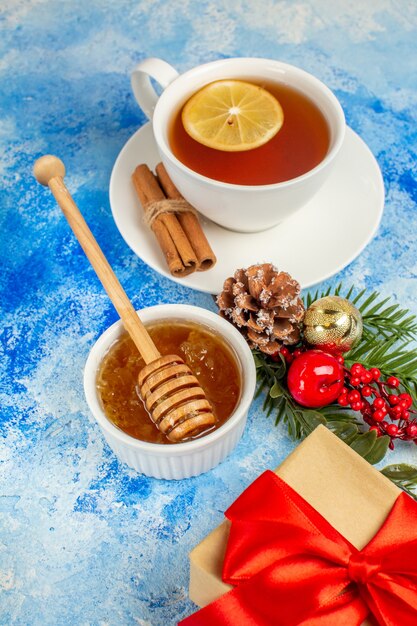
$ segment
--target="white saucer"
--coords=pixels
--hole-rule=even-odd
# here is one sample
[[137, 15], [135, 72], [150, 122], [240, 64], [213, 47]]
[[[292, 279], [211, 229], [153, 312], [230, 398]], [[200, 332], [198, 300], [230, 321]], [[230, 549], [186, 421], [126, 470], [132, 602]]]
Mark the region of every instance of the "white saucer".
[[114, 165], [110, 181], [110, 203], [114, 219], [123, 238], [133, 251], [153, 269], [174, 281], [194, 289], [214, 294], [219, 293], [225, 279], [233, 274], [236, 269], [263, 262], [271, 262], [281, 270], [287, 271], [305, 288], [322, 281], [337, 273], [356, 258], [374, 236], [382, 216], [384, 201], [384, 188], [380, 169], [368, 146], [348, 127], [345, 142], [333, 170], [324, 186], [311, 201], [285, 222], [269, 230], [258, 233], [241, 233], [230, 231], [204, 218], [200, 218], [207, 237], [218, 259], [217, 264], [210, 271], [194, 273], [183, 278], [174, 278], [167, 270], [164, 258], [151, 231], [143, 224], [141, 206], [132, 186], [131, 175], [137, 165], [144, 162], [152, 169], [160, 161], [151, 126], [148, 122], [134, 134], [123, 147]]

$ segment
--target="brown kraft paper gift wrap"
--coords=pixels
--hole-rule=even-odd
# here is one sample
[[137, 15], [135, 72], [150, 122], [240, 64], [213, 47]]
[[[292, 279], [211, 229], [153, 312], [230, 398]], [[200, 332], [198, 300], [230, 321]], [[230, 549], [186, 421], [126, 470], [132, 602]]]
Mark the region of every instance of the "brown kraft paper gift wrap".
[[[296, 491], [312, 506], [337, 530], [357, 548], [362, 549], [373, 537], [379, 529], [390, 511], [401, 490], [325, 427], [319, 425], [287, 458], [274, 472]], [[222, 567], [230, 525], [230, 521], [226, 520], [209, 534], [190, 554], [190, 580], [189, 595], [191, 600], [201, 607], [205, 606], [233, 588], [221, 580]], [[372, 622], [366, 619], [362, 626], [371, 626]]]

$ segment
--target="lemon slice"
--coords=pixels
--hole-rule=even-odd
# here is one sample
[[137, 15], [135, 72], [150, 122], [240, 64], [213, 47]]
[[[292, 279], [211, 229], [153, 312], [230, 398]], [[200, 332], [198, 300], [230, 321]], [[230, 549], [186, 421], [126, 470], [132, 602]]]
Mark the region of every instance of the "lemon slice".
[[182, 113], [182, 122], [187, 133], [198, 142], [208, 147], [223, 151], [244, 151], [256, 148], [268, 142], [281, 128], [284, 117], [282, 107], [276, 98], [262, 87], [241, 80], [220, 80], [207, 85], [193, 95], [184, 106]]

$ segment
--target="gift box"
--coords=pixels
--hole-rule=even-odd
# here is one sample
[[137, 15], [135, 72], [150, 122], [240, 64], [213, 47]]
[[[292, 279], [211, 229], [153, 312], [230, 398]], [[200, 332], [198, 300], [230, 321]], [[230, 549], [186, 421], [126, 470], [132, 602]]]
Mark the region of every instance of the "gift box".
[[[331, 525], [326, 532], [337, 531], [354, 546], [353, 550], [359, 554], [378, 532], [391, 514], [394, 504], [406, 497], [406, 503], [416, 513], [417, 507], [414, 501], [326, 428], [320, 425], [310, 436], [305, 439], [283, 463], [275, 470], [275, 474], [291, 488], [309, 505], [327, 522]], [[190, 553], [190, 599], [200, 607], [204, 607], [234, 588], [222, 581], [222, 571], [231, 525], [230, 520], [225, 520]], [[412, 621], [408, 621], [408, 612], [405, 621], [378, 621], [384, 624], [417, 624], [417, 609]], [[370, 625], [375, 623], [365, 610], [363, 618], [355, 622]], [[345, 621], [324, 621], [319, 624], [352, 624], [348, 617]], [[414, 590], [413, 603], [417, 594], [417, 571], [411, 585]], [[296, 623], [320, 623], [314, 619], [300, 622], [282, 622], [291, 626]], [[191, 622], [197, 624], [216, 623], [216, 620], [193, 621], [192, 617]], [[304, 581], [300, 579], [300, 598], [302, 594]], [[272, 492], [267, 491], [264, 498], [272, 497]], [[265, 598], [269, 595], [261, 593], [261, 597]], [[402, 508], [397, 520], [403, 515]], [[269, 473], [272, 478], [277, 480], [274, 474]], [[244, 623], [259, 623], [255, 620]], [[261, 624], [270, 624], [268, 619]], [[358, 581], [361, 575], [358, 569]]]

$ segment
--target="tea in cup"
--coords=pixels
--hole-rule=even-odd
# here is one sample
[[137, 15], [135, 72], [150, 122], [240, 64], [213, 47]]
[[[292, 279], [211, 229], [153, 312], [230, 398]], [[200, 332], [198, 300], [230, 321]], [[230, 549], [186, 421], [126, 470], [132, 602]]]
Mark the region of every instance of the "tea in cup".
[[[132, 75], [132, 87], [138, 103], [152, 121], [155, 139], [163, 162], [170, 176], [184, 197], [203, 215], [224, 227], [241, 232], [256, 232], [275, 226], [308, 202], [326, 180], [344, 140], [345, 122], [342, 108], [333, 93], [315, 77], [294, 66], [267, 59], [243, 58], [222, 60], [203, 65], [180, 75], [168, 64], [158, 59], [147, 59], [137, 66]], [[202, 143], [191, 136], [183, 120], [188, 105], [203, 88], [237, 81], [250, 90], [256, 88], [274, 98], [283, 110], [283, 121], [281, 127], [268, 141], [252, 149], [237, 150], [219, 149]], [[150, 77], [158, 81], [164, 89], [159, 98], [151, 85]], [[263, 121], [260, 113], [258, 120]]]

